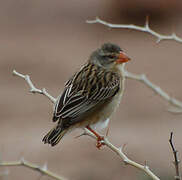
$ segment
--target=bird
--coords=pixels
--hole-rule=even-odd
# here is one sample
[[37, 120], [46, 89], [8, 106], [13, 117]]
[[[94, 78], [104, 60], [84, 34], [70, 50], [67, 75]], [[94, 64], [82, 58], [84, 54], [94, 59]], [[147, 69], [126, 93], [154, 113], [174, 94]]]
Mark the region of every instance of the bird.
[[97, 138], [97, 147], [100, 148], [102, 138], [95, 130], [98, 124], [101, 125], [101, 128], [105, 128], [108, 124], [110, 117], [117, 108], [120, 103], [124, 90], [124, 80], [125, 82], [124, 69], [125, 63], [129, 61], [130, 59], [118, 45], [111, 43], [105, 43], [99, 48], [92, 52], [86, 63], [82, 66], [80, 70], [73, 74], [69, 80], [65, 84], [64, 90], [61, 95], [59, 95], [54, 106], [53, 118], [53, 122], [58, 122], [44, 137], [42, 141], [46, 144], [47, 143], [54, 147], [59, 142], [65, 134], [71, 131], [76, 128], [85, 128], [94, 134]]

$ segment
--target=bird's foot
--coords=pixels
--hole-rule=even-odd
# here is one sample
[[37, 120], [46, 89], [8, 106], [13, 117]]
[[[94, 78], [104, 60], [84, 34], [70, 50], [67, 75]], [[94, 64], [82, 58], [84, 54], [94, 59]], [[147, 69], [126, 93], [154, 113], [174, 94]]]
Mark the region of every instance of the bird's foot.
[[105, 145], [104, 141], [104, 137], [99, 135], [98, 137], [97, 135], [97, 142], [96, 146], [99, 150], [103, 145]]
[[104, 144], [105, 146], [104, 141], [104, 136], [101, 136], [95, 131], [91, 128], [89, 127], [91, 126], [86, 126], [86, 128], [96, 136], [97, 140], [96, 146], [99, 150]]

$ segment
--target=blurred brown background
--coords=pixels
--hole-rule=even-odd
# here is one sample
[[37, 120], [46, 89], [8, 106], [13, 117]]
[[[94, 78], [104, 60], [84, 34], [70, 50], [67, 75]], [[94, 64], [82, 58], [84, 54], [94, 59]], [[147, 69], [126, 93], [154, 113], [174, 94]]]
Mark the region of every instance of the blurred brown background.
[[[52, 104], [43, 96], [30, 94], [27, 84], [22, 79], [12, 76], [12, 70], [15, 69], [19, 72], [30, 75], [36, 86], [40, 88], [44, 87], [55, 97], [60, 93], [66, 80], [84, 63], [92, 51], [99, 47], [103, 42], [111, 42], [119, 44], [133, 60], [126, 66], [129, 71], [137, 73], [144, 73], [154, 82], [159, 85], [170, 94], [182, 100], [181, 69], [182, 65], [181, 54], [182, 44], [172, 41], [163, 41], [159, 44], [155, 43], [155, 38], [147, 34], [130, 30], [110, 29], [98, 24], [88, 24], [84, 22], [88, 19], [93, 19], [98, 16], [105, 20], [115, 23], [132, 23], [140, 25], [144, 24], [146, 15], [150, 15], [150, 20], [152, 28], [159, 32], [169, 34], [174, 29], [177, 34], [182, 34], [182, 18], [181, 14], [182, 4], [174, 0], [147, 1], [141, 0], [120, 1], [102, 0], [98, 1], [64, 0], [33, 0], [29, 1], [19, 0], [7, 0], [0, 2], [0, 105], [0, 160], [18, 160], [22, 157], [31, 162], [42, 165], [47, 161], [49, 169], [56, 173], [64, 176], [71, 180], [95, 180], [100, 179], [111, 180], [125, 179], [129, 180], [147, 178], [143, 173], [130, 166], [125, 166], [117, 156], [106, 148], [97, 151], [94, 141], [88, 137], [73, 138], [82, 132], [78, 130], [68, 135], [54, 148], [43, 144], [41, 140], [46, 133], [53, 125], [51, 121], [52, 115]], [[175, 143], [178, 150], [180, 159], [182, 159], [182, 115], [167, 113], [168, 103], [163, 100], [142, 84], [133, 80], [127, 80], [125, 95], [117, 112], [112, 118], [109, 138], [116, 146], [127, 144], [125, 151], [130, 158], [140, 163], [146, 162], [159, 177], [168, 177], [172, 180], [175, 171], [172, 163], [173, 157], [168, 141], [170, 132], [174, 130], [175, 138]], [[21, 167], [4, 168], [0, 167], [0, 174], [7, 169], [11, 172], [8, 176], [0, 176], [0, 179], [35, 179], [40, 178], [41, 174]], [[40, 179], [52, 179], [44, 176]]]

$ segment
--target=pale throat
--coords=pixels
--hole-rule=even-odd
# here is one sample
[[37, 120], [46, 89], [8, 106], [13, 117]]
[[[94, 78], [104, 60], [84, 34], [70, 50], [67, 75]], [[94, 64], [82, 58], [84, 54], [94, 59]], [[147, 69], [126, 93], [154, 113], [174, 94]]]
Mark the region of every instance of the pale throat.
[[115, 68], [124, 78], [125, 74], [125, 67], [126, 63], [121, 63], [123, 64], [117, 64], [115, 67]]

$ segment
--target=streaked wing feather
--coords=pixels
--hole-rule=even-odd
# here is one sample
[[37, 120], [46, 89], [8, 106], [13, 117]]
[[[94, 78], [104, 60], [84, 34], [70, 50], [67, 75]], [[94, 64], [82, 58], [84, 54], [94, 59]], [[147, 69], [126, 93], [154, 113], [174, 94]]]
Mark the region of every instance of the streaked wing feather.
[[89, 65], [85, 66], [69, 80], [66, 84], [66, 86], [62, 96], [59, 97], [55, 106], [54, 118], [52, 119], [61, 119], [66, 121], [70, 120], [69, 125], [71, 121], [71, 123], [78, 122], [80, 117], [85, 113], [92, 109], [98, 105], [104, 102], [108, 99], [114, 96], [118, 91], [120, 87], [120, 78], [118, 74], [116, 73], [104, 70], [99, 67], [94, 66], [91, 64], [87, 64]]

